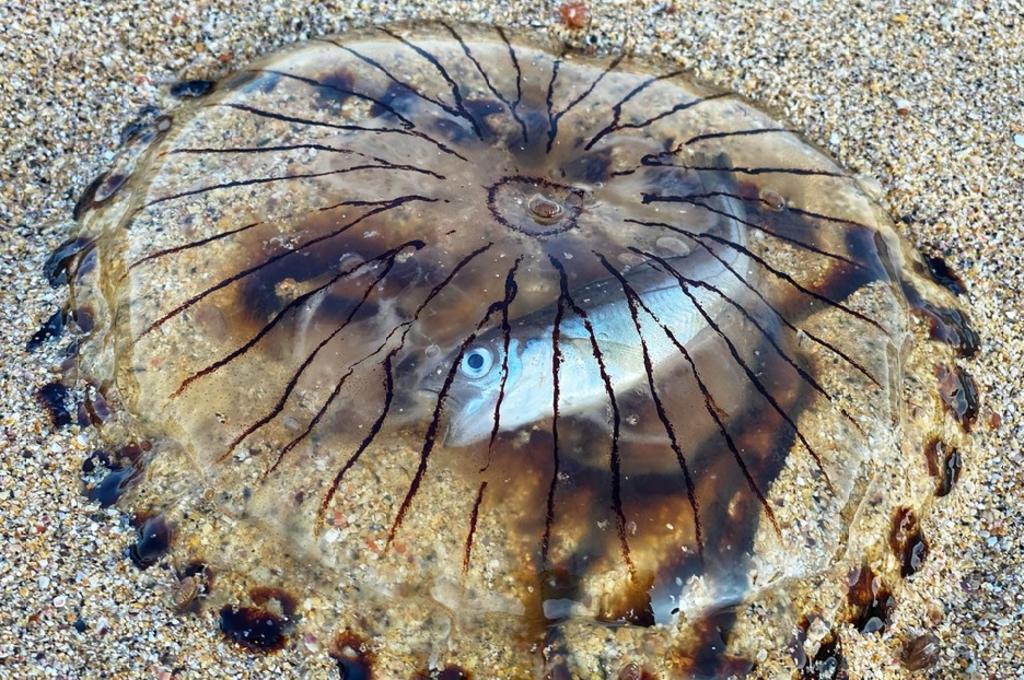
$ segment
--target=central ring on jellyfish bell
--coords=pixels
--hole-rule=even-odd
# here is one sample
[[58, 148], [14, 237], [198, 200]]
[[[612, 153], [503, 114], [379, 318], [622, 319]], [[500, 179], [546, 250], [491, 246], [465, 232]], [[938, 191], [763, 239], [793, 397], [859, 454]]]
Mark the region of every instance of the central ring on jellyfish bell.
[[488, 206], [496, 220], [504, 226], [517, 232], [536, 237], [545, 237], [560, 234], [577, 226], [577, 220], [583, 209], [586, 192], [582, 189], [553, 182], [542, 177], [518, 176], [504, 176], [488, 189]]

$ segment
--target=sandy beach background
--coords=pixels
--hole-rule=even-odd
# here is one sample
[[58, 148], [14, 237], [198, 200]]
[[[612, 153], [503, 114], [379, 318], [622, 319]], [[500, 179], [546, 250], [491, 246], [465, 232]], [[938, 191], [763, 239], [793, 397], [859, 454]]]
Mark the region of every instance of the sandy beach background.
[[[592, 24], [571, 38], [610, 51], [627, 43], [637, 51], [668, 55], [707, 79], [778, 111], [851, 170], [874, 178], [905, 235], [927, 253], [941, 255], [968, 283], [967, 307], [984, 343], [982, 353], [966, 365], [985, 395], [979, 427], [957, 488], [923, 522], [932, 550], [923, 570], [914, 576], [890, 629], [844, 649], [853, 679], [911, 677], [898, 661], [902, 643], [912, 631], [931, 631], [940, 639], [941, 655], [928, 677], [1024, 678], [1024, 300], [1024, 4], [1010, 1], [984, 3], [706, 2], [591, 2]], [[307, 654], [302, 641], [275, 656], [253, 656], [224, 641], [216, 629], [216, 612], [177, 618], [166, 604], [173, 575], [166, 569], [137, 570], [122, 554], [135, 533], [117, 510], [100, 510], [81, 494], [80, 468], [90, 448], [87, 434], [72, 426], [55, 431], [34, 390], [55, 377], [59, 344], [28, 355], [24, 344], [65, 299], [41, 277], [43, 261], [69, 231], [72, 207], [83, 188], [109, 162], [121, 128], [179, 78], [217, 78], [278, 46], [370, 21], [435, 16], [564, 32], [555, 2], [292, 2], [288, 0], [141, 3], [1, 0], [0, 5], [0, 510], [0, 678], [338, 677], [338, 671], [323, 652]]]

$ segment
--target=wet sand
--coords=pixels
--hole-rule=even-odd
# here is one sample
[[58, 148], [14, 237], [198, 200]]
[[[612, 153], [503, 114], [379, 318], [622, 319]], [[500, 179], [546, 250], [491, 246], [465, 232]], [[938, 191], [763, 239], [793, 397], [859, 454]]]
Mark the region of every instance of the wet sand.
[[[922, 524], [931, 552], [922, 570], [907, 583], [891, 626], [880, 636], [845, 635], [843, 649], [852, 679], [912, 677], [898, 660], [905, 641], [925, 630], [939, 636], [941, 654], [929, 677], [1024, 677], [1024, 450], [1024, 371], [1020, 359], [1024, 345], [1024, 113], [1024, 15], [1009, 3], [989, 3], [983, 8], [939, 9], [922, 2], [896, 13], [883, 4], [856, 7], [830, 0], [812, 7], [709, 2], [594, 4], [591, 27], [569, 37], [607, 51], [623, 45], [676, 59], [702, 77], [777, 111], [856, 173], [875, 179], [887, 209], [924, 253], [942, 255], [969, 287], [966, 304], [984, 343], [979, 357], [964, 364], [981, 387], [984, 402], [973, 449], [965, 452], [964, 470], [953, 493], [939, 500]], [[111, 157], [120, 129], [148, 105], [161, 102], [166, 85], [181, 78], [216, 78], [283, 44], [373, 20], [440, 16], [563, 32], [556, 4], [515, 2], [498, 12], [492, 3], [325, 3], [301, 9], [284, 0], [248, 4], [171, 2], [152, 9], [122, 1], [87, 7], [68, 2], [0, 3], [0, 322], [3, 455], [0, 465], [0, 678], [43, 677], [337, 677], [338, 671], [314, 641], [299, 640], [275, 656], [254, 656], [223, 640], [216, 630], [216, 612], [178, 618], [166, 604], [174, 574], [160, 566], [140, 572], [122, 555], [135, 533], [117, 510], [101, 510], [82, 495], [79, 474], [91, 437], [74, 425], [56, 430], [35, 397], [36, 388], [56, 378], [61, 342], [28, 355], [24, 344], [64, 301], [65, 290], [49, 288], [41, 274], [46, 255], [67, 236], [76, 197]]]

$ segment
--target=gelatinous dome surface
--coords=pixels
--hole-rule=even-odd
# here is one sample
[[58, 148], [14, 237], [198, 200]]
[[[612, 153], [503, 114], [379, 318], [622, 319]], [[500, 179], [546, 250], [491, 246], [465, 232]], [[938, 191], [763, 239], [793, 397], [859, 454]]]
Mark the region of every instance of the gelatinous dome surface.
[[595, 59], [510, 39], [502, 31], [436, 26], [375, 29], [307, 43], [235, 75], [140, 136], [90, 198], [81, 231], [99, 245], [75, 292], [97, 308], [99, 321], [86, 353], [86, 373], [114, 388], [136, 420], [133, 431], [155, 441], [136, 498], [172, 518], [182, 553], [260, 582], [318, 593], [322, 601], [304, 615], [400, 645], [421, 635], [438, 641], [456, 633], [414, 630], [407, 611], [445, 611], [477, 646], [491, 645], [510, 670], [522, 666], [507, 631], [595, 621], [640, 627], [691, 621], [783, 583], [828, 569], [847, 548], [850, 528], [871, 472], [900, 455], [904, 359], [911, 341], [909, 252], [857, 181], [780, 122], [740, 99], [696, 84], [681, 73], [629, 59]]

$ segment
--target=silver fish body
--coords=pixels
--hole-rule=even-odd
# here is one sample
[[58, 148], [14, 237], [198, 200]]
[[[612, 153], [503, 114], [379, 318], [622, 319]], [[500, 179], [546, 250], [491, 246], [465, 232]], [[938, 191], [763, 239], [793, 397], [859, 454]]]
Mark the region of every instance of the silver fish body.
[[[647, 379], [643, 345], [655, 370], [664, 363], [686, 361], [673, 340], [684, 346], [692, 342], [744, 291], [750, 268], [744, 227], [730, 219], [719, 240], [699, 239], [688, 256], [646, 261], [621, 275], [639, 299], [635, 321], [621, 281], [614, 275], [569, 293], [572, 302], [585, 313], [581, 316], [565, 299], [558, 341], [558, 415], [569, 416], [601, 408], [609, 401], [608, 388], [598, 362], [599, 355], [614, 395], [634, 388]], [[508, 346], [507, 371], [503, 387], [504, 337], [499, 327], [485, 333], [461, 354], [450, 355], [427, 380], [434, 383], [430, 390], [438, 392], [438, 378], [456, 359], [462, 363], [444, 398], [448, 422], [445, 445], [456, 447], [468, 446], [489, 438], [497, 416], [500, 431], [512, 431], [552, 417], [555, 413], [554, 326], [556, 309], [546, 307], [513, 322]], [[735, 215], [741, 212], [740, 206], [730, 205], [728, 210]], [[487, 371], [473, 370], [476, 363]], [[502, 401], [496, 415], [499, 393]]]

